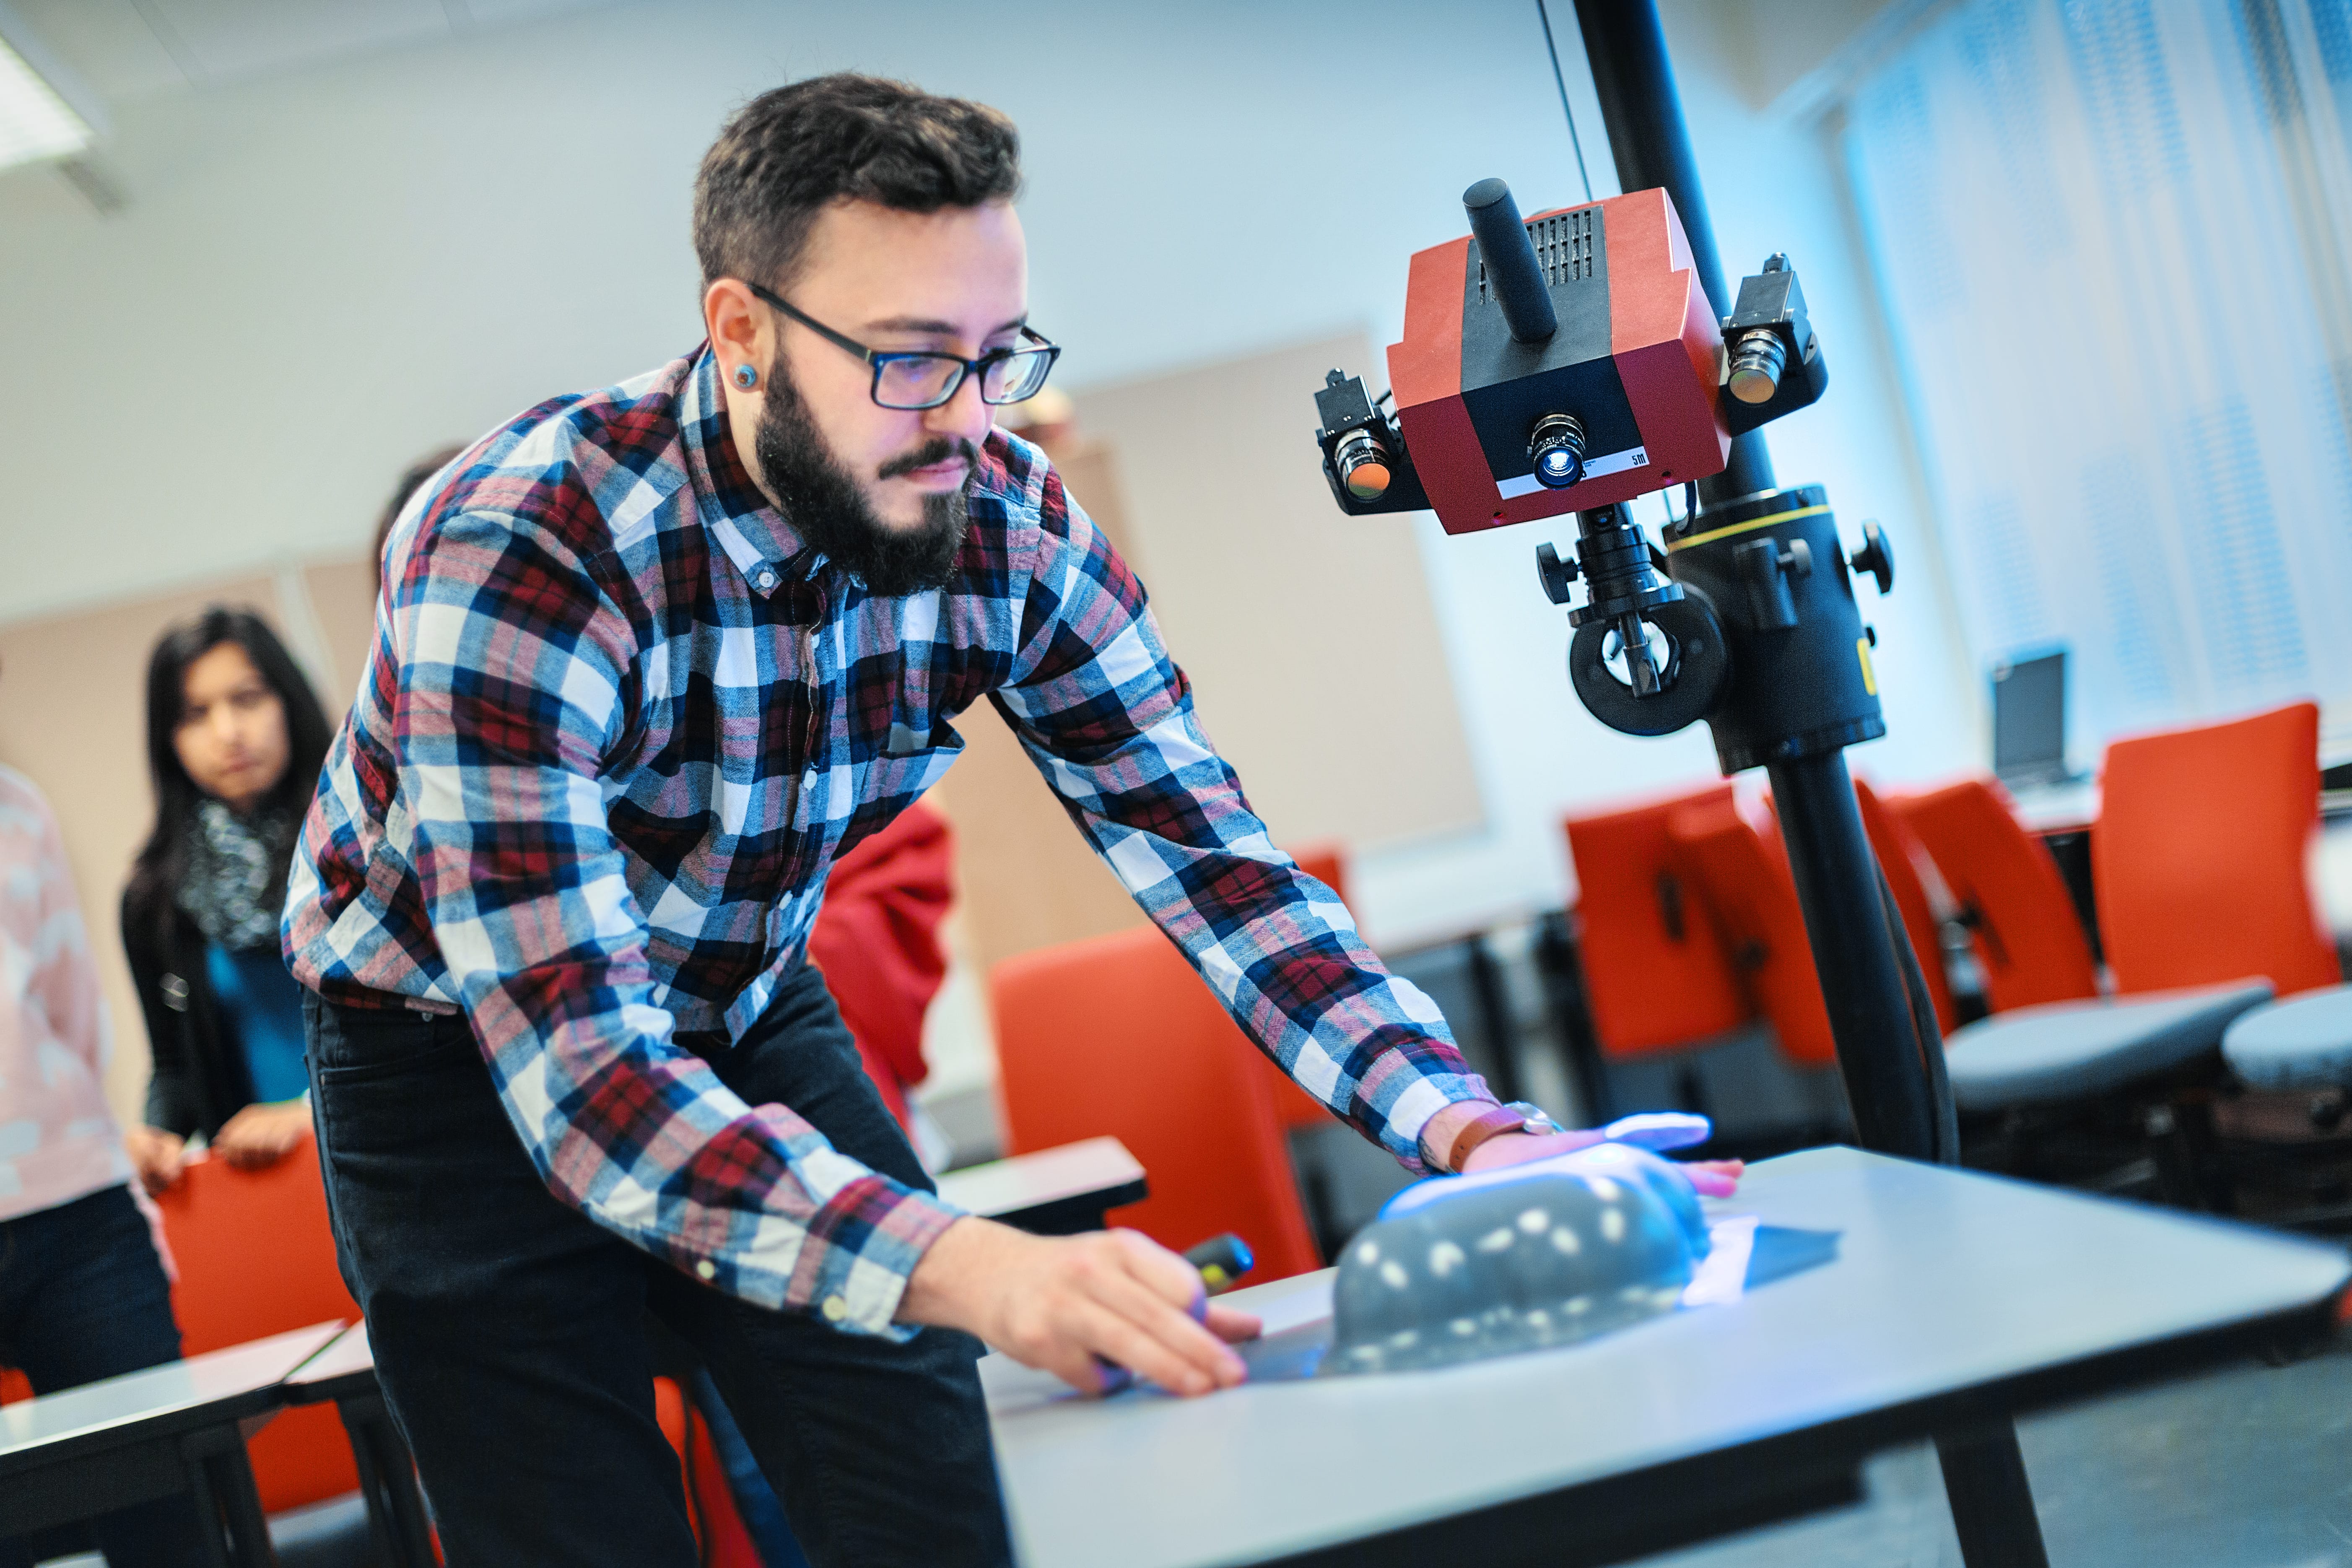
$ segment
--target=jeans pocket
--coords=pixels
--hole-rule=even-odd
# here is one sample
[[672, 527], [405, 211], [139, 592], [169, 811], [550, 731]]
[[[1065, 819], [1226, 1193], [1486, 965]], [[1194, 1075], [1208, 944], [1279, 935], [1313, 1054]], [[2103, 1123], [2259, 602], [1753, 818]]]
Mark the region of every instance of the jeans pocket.
[[311, 995], [304, 1000], [310, 1012], [310, 1047], [320, 1083], [327, 1088], [434, 1070], [469, 1058], [479, 1060], [471, 1028], [462, 1016], [426, 1014], [405, 1008], [375, 1010], [340, 1005]]

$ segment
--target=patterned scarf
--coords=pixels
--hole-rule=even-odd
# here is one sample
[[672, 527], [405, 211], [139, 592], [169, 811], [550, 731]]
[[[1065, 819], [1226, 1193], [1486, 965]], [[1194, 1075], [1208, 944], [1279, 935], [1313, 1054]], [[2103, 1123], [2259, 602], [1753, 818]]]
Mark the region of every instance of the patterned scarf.
[[187, 846], [187, 866], [175, 899], [209, 941], [231, 952], [278, 943], [287, 854], [290, 847], [291, 824], [285, 813], [269, 809], [246, 820], [217, 799], [205, 798], [197, 806], [195, 831]]

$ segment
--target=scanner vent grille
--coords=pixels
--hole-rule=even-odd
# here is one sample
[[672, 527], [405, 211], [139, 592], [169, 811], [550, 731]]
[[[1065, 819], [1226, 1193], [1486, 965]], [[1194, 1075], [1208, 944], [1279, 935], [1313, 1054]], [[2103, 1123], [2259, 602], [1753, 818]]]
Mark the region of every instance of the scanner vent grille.
[[1542, 218], [1525, 225], [1538, 262], [1551, 285], [1590, 279], [1594, 273], [1592, 210], [1587, 209]]
[[[1527, 222], [1524, 226], [1549, 286], [1590, 279], [1595, 273], [1594, 241], [1594, 209], [1588, 208]], [[1478, 291], [1482, 303], [1492, 300], [1484, 258], [1479, 261]]]

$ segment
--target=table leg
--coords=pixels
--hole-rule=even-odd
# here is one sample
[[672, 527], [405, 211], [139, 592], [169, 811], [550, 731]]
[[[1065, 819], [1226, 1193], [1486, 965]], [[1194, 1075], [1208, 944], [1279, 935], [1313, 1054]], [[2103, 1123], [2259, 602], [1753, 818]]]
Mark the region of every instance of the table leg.
[[373, 1541], [378, 1558], [394, 1568], [434, 1568], [435, 1563], [429, 1527], [415, 1478], [412, 1459], [379, 1394], [370, 1393], [337, 1400], [338, 1411], [352, 1445], [359, 1473]]
[[183, 1441], [181, 1450], [199, 1512], [200, 1531], [214, 1568], [277, 1568], [277, 1560], [242, 1435], [236, 1427], [194, 1432]]
[[1968, 1568], [2047, 1568], [2048, 1562], [2013, 1423], [2004, 1420], [1988, 1426], [1942, 1434], [1936, 1438], [1948, 1503]]

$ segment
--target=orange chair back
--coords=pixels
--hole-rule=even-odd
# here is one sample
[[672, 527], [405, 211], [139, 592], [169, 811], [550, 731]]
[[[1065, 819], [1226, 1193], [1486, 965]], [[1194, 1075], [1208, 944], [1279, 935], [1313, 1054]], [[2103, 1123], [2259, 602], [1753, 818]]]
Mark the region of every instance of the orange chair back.
[[1119, 1138], [1144, 1167], [1151, 1194], [1144, 1202], [1112, 1211], [1111, 1219], [1180, 1250], [1226, 1230], [1240, 1234], [1257, 1258], [1253, 1282], [1280, 1279], [1320, 1267], [1269, 1094], [1264, 1059], [1165, 935], [1150, 927], [1075, 942], [1003, 961], [990, 974], [1009, 1151], [1023, 1154], [1106, 1133]]
[[1927, 792], [1888, 797], [1885, 806], [1925, 847], [1970, 928], [1972, 943], [1983, 974], [1987, 1006], [1993, 1012], [2096, 995], [2096, 971], [2079, 918], [2049, 849], [2019, 822], [1997, 783], [1972, 777]]
[[[1252, 1055], [1261, 1063], [1268, 1086], [1274, 1112], [1286, 1133], [1294, 1128], [1330, 1125], [1335, 1121], [1329, 1110], [1297, 1085], [1272, 1062], [1252, 1047]], [[1329, 888], [1343, 904], [1352, 908], [1349, 895], [1344, 848], [1335, 843], [1320, 843], [1299, 847], [1292, 853], [1301, 871]]]
[[2120, 991], [2129, 993], [2265, 975], [2282, 995], [2339, 983], [2342, 972], [2307, 880], [2306, 857], [2319, 830], [2316, 704], [2302, 702], [2239, 721], [2117, 741], [2107, 748], [2102, 773], [2101, 806], [2092, 835], [2094, 882], [2105, 953]]
[[[263, 1170], [238, 1171], [215, 1159], [193, 1162], [179, 1183], [156, 1200], [180, 1277], [173, 1289], [185, 1354], [195, 1355], [335, 1318], [356, 1321], [361, 1315], [338, 1270], [315, 1142], [306, 1137], [292, 1153]], [[283, 1412], [247, 1440], [264, 1509], [272, 1512], [342, 1495], [359, 1487], [356, 1465], [335, 1408], [330, 1404]]]
[[1948, 1036], [1958, 1022], [1943, 960], [1940, 927], [1916, 861], [1926, 852], [1901, 820], [1886, 809], [1868, 785], [1857, 779], [1853, 784], [1867, 837], [1885, 876], [1929, 993], [1940, 1034]]
[[1667, 820], [1677, 862], [1704, 893], [1705, 902], [1748, 993], [1775, 1030], [1783, 1055], [1809, 1068], [1835, 1062], [1835, 1047], [1786, 855], [1778, 836], [1760, 832], [1727, 795], [1721, 798], [1679, 808]]
[[1729, 808], [1733, 786], [1723, 784], [1634, 806], [1569, 816], [1563, 824], [1578, 883], [1579, 948], [1591, 1014], [1602, 1052], [1619, 1058], [1685, 1047], [1735, 1029], [1754, 1015], [1722, 940], [1677, 857], [1668, 826], [1675, 813], [1686, 807]]

